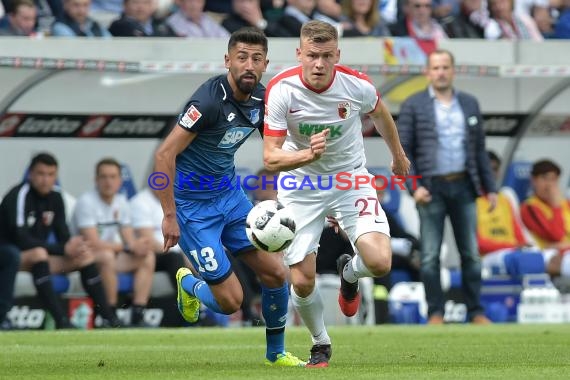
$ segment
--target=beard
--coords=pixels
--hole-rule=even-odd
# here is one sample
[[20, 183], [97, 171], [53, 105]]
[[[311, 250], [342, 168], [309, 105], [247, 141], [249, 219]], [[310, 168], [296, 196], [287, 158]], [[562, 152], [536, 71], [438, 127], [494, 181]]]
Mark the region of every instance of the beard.
[[238, 88], [242, 93], [247, 94], [251, 94], [256, 87], [258, 83], [257, 77], [252, 83], [251, 81], [245, 82], [243, 78], [247, 75], [245, 74], [238, 78], [236, 82]]

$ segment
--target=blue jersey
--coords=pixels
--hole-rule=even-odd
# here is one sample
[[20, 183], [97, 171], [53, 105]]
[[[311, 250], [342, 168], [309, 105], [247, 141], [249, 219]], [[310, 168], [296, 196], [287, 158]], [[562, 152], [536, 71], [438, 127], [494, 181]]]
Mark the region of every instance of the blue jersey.
[[248, 101], [242, 103], [235, 100], [226, 75], [220, 75], [210, 79], [199, 87], [185, 107], [184, 112], [179, 116], [178, 123], [184, 129], [198, 134], [187, 148], [176, 157], [176, 176], [174, 182], [174, 191], [176, 199], [208, 199], [225, 191], [239, 188], [235, 174], [234, 156], [237, 150], [250, 135], [257, 129], [262, 131], [263, 123], [265, 87], [259, 83]]

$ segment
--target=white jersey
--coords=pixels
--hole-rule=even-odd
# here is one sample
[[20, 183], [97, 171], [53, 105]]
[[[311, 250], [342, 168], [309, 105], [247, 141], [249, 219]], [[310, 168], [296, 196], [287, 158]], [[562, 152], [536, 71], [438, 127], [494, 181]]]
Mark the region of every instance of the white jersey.
[[103, 201], [96, 190], [92, 190], [80, 196], [75, 207], [72, 225], [75, 232], [79, 232], [79, 230], [85, 228], [96, 227], [100, 239], [107, 242], [120, 243], [122, 240], [120, 234], [120, 228], [131, 225], [130, 211], [127, 199], [124, 194], [116, 194], [110, 204]]
[[334, 175], [340, 172], [352, 171], [365, 165], [365, 159], [361, 119], [362, 115], [372, 112], [376, 107], [380, 98], [377, 91], [366, 75], [342, 65], [336, 65], [332, 82], [328, 87], [320, 90], [315, 89], [301, 79], [303, 70], [300, 66], [288, 69], [275, 76], [268, 84], [266, 92], [266, 109], [264, 134], [270, 136], [287, 136], [282, 149], [288, 151], [297, 151], [310, 148], [310, 136], [327, 128], [331, 131], [327, 137], [326, 150], [320, 159], [302, 167], [289, 171], [288, 175], [301, 176]]
[[[154, 195], [150, 189], [146, 188], [138, 193], [129, 200], [131, 214], [132, 226], [134, 229], [145, 228], [149, 228], [153, 229], [153, 234], [154, 238], [157, 242], [164, 243], [164, 238], [162, 232], [163, 211], [159, 199]], [[176, 246], [170, 249], [170, 251], [182, 251], [177, 244]]]

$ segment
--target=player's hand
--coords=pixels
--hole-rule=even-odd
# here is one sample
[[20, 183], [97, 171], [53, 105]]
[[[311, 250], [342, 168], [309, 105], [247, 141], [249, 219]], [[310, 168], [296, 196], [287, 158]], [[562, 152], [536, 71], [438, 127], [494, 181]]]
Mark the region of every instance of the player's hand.
[[164, 239], [164, 246], [163, 248], [164, 252], [168, 252], [169, 249], [173, 247], [178, 243], [180, 236], [180, 232], [176, 217], [164, 217], [162, 224], [162, 231]]
[[410, 166], [411, 164], [409, 160], [405, 154], [401, 154], [401, 155], [394, 157], [392, 162], [391, 165], [392, 172], [396, 175], [401, 176], [405, 176], [409, 174]]
[[417, 204], [422, 205], [429, 203], [432, 199], [432, 197], [429, 191], [425, 187], [421, 186], [420, 185], [415, 191], [413, 195], [414, 199], [415, 200]]
[[64, 254], [71, 258], [76, 258], [81, 257], [86, 254], [89, 250], [89, 246], [85, 240], [82, 236], [74, 236], [68, 240], [64, 247]]
[[310, 148], [314, 158], [319, 159], [326, 149], [326, 138], [330, 132], [329, 128], [324, 130], [316, 134], [310, 136]]

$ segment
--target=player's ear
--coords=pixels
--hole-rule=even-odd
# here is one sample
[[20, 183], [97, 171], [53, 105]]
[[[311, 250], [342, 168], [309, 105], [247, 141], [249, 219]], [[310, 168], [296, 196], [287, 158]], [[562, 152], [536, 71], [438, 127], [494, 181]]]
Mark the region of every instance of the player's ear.
[[266, 59], [265, 62], [265, 64], [263, 72], [266, 72], [269, 62], [269, 59]]
[[339, 63], [340, 59], [340, 49], [337, 49], [336, 60], [335, 64], [336, 63]]
[[228, 54], [225, 54], [224, 57], [225, 68], [229, 69], [230, 67], [230, 58]]
[[300, 48], [296, 48], [296, 57], [298, 62], [302, 61], [301, 60], [301, 50]]

